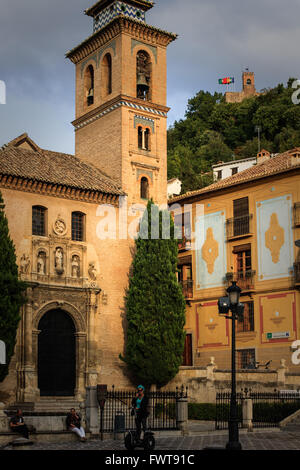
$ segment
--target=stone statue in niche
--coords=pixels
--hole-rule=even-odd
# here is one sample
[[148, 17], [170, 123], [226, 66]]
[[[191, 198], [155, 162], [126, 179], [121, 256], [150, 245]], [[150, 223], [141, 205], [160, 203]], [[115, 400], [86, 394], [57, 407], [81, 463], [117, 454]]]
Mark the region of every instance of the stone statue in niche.
[[92, 281], [96, 281], [97, 277], [97, 272], [95, 267], [95, 263], [94, 262], [90, 262], [89, 265], [88, 273], [90, 278]]
[[46, 274], [46, 256], [45, 252], [41, 251], [38, 253], [37, 264], [37, 273], [42, 275]]
[[62, 274], [64, 271], [64, 267], [63, 252], [62, 248], [58, 247], [55, 252], [55, 269], [58, 274]]
[[23, 254], [20, 260], [20, 273], [23, 274], [27, 274], [29, 273], [30, 263], [30, 259], [28, 255]]
[[80, 276], [80, 260], [79, 256], [75, 255], [73, 255], [72, 260], [71, 267], [72, 277], [75, 278], [79, 278]]

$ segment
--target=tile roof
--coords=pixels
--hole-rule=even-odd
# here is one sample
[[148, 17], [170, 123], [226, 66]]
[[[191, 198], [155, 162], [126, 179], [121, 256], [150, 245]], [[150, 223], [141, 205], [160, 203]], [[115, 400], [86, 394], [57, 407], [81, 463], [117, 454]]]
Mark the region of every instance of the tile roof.
[[90, 163], [86, 163], [73, 155], [46, 150], [42, 149], [34, 150], [14, 145], [18, 138], [0, 148], [0, 174], [14, 176], [33, 180], [41, 182], [56, 184], [84, 190], [96, 191], [107, 194], [120, 195], [124, 194], [119, 185], [99, 169]]
[[202, 195], [211, 192], [229, 188], [244, 183], [253, 181], [290, 170], [296, 167], [300, 168], [300, 147], [298, 148], [292, 149], [281, 154], [278, 154], [271, 158], [255, 165], [234, 175], [227, 177], [199, 190], [192, 191], [173, 198], [169, 202], [174, 202], [198, 195]]

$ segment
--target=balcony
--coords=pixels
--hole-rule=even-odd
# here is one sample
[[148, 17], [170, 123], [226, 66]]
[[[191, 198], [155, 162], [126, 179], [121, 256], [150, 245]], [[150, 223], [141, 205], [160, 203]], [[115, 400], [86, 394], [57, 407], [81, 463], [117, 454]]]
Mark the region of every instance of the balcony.
[[228, 288], [230, 286], [232, 281], [235, 281], [237, 284], [242, 290], [242, 294], [246, 293], [247, 292], [253, 292], [255, 289], [254, 280], [256, 272], [257, 271], [251, 270], [250, 270], [238, 273], [231, 273], [231, 272], [226, 274], [226, 283]]
[[300, 225], [300, 202], [294, 204], [294, 225], [295, 227], [299, 227]]
[[190, 280], [180, 281], [181, 287], [182, 285], [183, 294], [186, 299], [192, 299], [193, 297], [193, 281], [192, 279], [188, 279]]
[[252, 221], [253, 217], [252, 213], [244, 216], [227, 219], [226, 224], [226, 228], [227, 240], [244, 237], [251, 235], [252, 235]]
[[294, 262], [294, 285], [298, 287], [300, 287], [300, 262], [296, 262], [295, 264]]
[[186, 237], [184, 237], [180, 240], [178, 240], [178, 251], [183, 251], [192, 249], [191, 248], [191, 240], [186, 239]]

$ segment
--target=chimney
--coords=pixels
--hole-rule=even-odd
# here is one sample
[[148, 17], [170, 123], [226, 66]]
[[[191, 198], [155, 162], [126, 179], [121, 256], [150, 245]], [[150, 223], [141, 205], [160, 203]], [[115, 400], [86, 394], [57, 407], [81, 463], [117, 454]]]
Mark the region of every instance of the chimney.
[[262, 149], [257, 155], [257, 164], [263, 163], [271, 158], [271, 156], [270, 152], [264, 149]]

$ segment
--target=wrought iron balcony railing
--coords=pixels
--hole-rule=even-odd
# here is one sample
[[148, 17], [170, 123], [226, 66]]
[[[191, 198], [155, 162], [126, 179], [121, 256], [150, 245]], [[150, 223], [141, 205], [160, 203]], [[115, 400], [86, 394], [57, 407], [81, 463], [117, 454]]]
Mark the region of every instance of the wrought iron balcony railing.
[[249, 214], [244, 216], [227, 219], [226, 224], [227, 239], [235, 238], [236, 237], [240, 237], [252, 234], [252, 223], [253, 215]]
[[239, 272], [235, 273], [231, 273], [231, 272], [226, 274], [226, 283], [228, 287], [230, 286], [232, 281], [236, 281], [238, 286], [242, 289], [242, 293], [252, 291], [256, 290], [255, 289], [255, 277], [256, 271], [252, 270], [248, 270], [248, 271]]
[[298, 286], [300, 286], [300, 262], [296, 262], [295, 264], [294, 262], [294, 284]]
[[183, 237], [182, 239], [178, 241], [178, 249], [179, 251], [190, 250], [191, 248], [191, 240], [186, 239], [186, 237]]
[[193, 281], [192, 279], [188, 279], [190, 280], [180, 281], [180, 283], [182, 286], [183, 294], [185, 298], [189, 299], [193, 298]]

